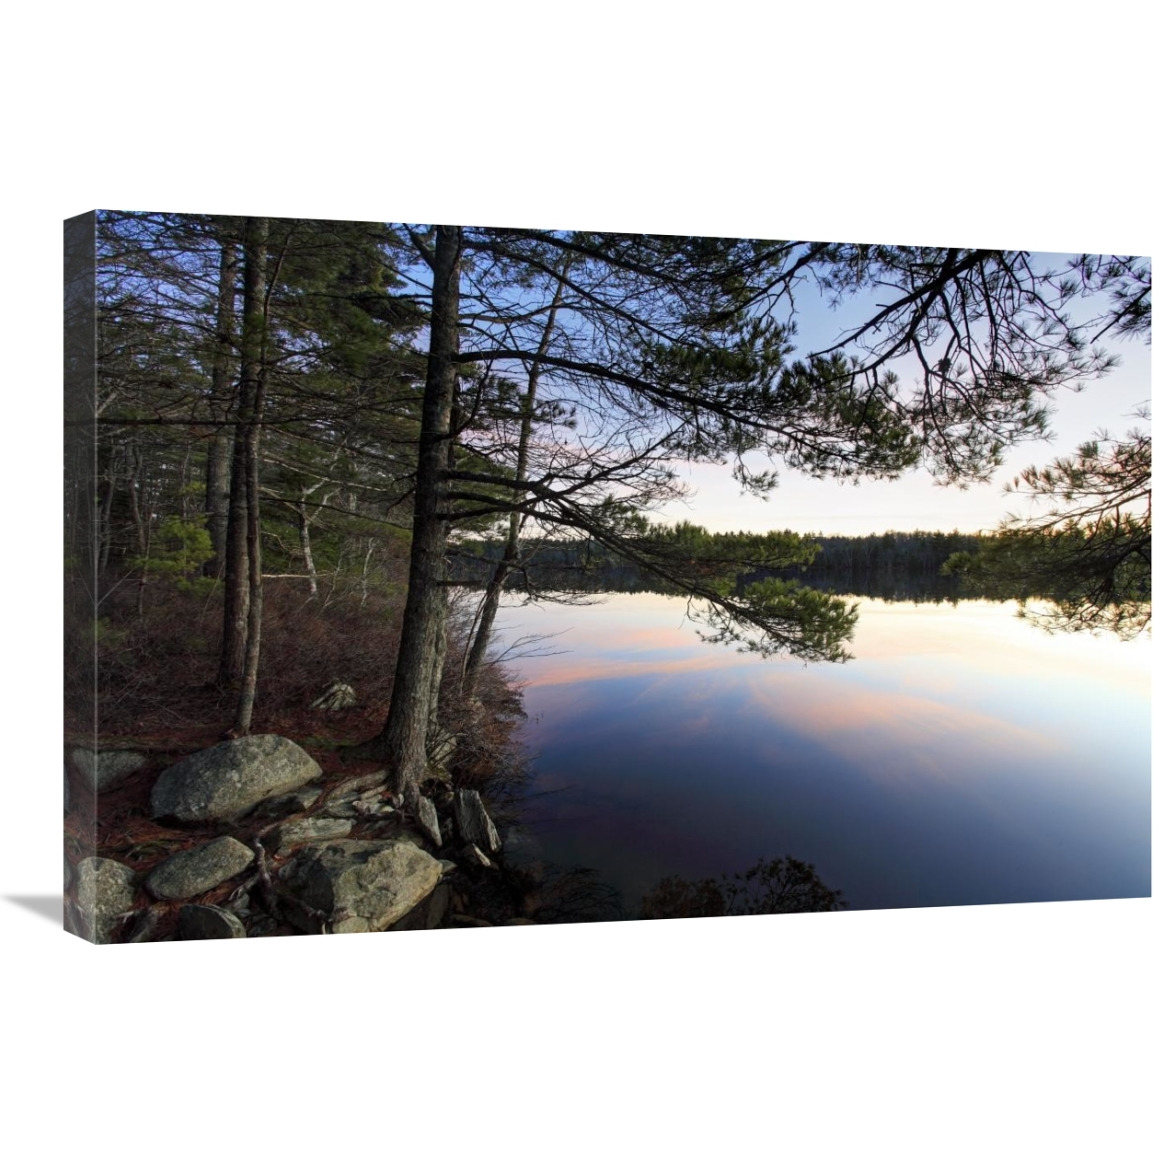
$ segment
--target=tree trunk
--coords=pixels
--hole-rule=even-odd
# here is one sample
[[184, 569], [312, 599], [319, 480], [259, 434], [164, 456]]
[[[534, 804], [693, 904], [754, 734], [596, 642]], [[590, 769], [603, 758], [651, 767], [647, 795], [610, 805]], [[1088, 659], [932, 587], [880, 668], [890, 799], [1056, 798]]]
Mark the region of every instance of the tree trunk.
[[263, 342], [264, 278], [263, 268], [267, 223], [257, 217], [246, 223], [240, 377], [238, 385], [236, 434], [234, 438], [228, 506], [223, 632], [218, 684], [225, 689], [238, 689], [244, 677], [251, 607], [249, 452], [251, 445], [258, 389], [261, 382], [261, 351]]
[[96, 485], [97, 497], [93, 518], [95, 529], [94, 551], [95, 555], [95, 573], [102, 577], [107, 570], [112, 546], [112, 516], [113, 502], [116, 492], [115, 460], [113, 461], [103, 487], [103, 496], [99, 496], [100, 486]]
[[143, 456], [138, 446], [132, 445], [131, 450], [132, 465], [128, 481], [131, 516], [136, 536], [136, 559], [139, 569], [136, 610], [138, 618], [144, 618], [145, 593], [147, 584], [150, 537], [140, 498], [144, 483], [144, 471]]
[[439, 724], [439, 706], [440, 692], [448, 646], [448, 585], [443, 583], [437, 592], [441, 603], [437, 609], [441, 624], [435, 638], [434, 656], [429, 668], [429, 716], [427, 728], [428, 739], [435, 739]]
[[[228, 514], [230, 479], [234, 432], [230, 427], [219, 427], [214, 433], [207, 457], [205, 503], [206, 521], [214, 552], [203, 568], [205, 576], [216, 577], [223, 571], [228, 539]], [[233, 316], [235, 304], [236, 246], [232, 241], [224, 241], [221, 248], [216, 347], [212, 369], [212, 403], [209, 408], [215, 419], [224, 420], [231, 408], [232, 392], [230, 367], [233, 337]]]
[[261, 566], [261, 533], [259, 498], [259, 425], [247, 442], [246, 459], [247, 486], [249, 495], [247, 544], [249, 591], [249, 605], [246, 642], [241, 687], [234, 729], [239, 737], [249, 734], [255, 699], [260, 656], [263, 597]]
[[[224, 612], [221, 657], [217, 683], [224, 689], [237, 687], [243, 675], [249, 608], [249, 590], [247, 541], [248, 509], [244, 434], [239, 427], [234, 440], [228, 508], [225, 566]], [[242, 375], [242, 408], [244, 383]]]
[[417, 790], [426, 770], [426, 748], [434, 689], [431, 679], [436, 667], [439, 640], [444, 629], [447, 603], [444, 589], [447, 525], [438, 515], [450, 449], [452, 411], [457, 370], [461, 228], [439, 225], [436, 232], [430, 344], [418, 455], [409, 583], [389, 713], [382, 733], [369, 744], [369, 750], [380, 755], [389, 771], [392, 788], [409, 796]]
[[315, 598], [318, 594], [317, 574], [311, 548], [309, 519], [304, 501], [302, 500], [298, 507], [298, 517], [299, 535], [303, 557], [309, 582], [310, 598]]
[[242, 419], [239, 438], [243, 451], [236, 463], [242, 464], [246, 491], [245, 549], [247, 564], [248, 607], [240, 693], [234, 730], [240, 737], [249, 733], [255, 699], [261, 640], [261, 616], [263, 607], [261, 533], [259, 490], [259, 455], [264, 394], [264, 372], [267, 313], [265, 270], [269, 222], [263, 218], [250, 218], [246, 223], [241, 377]]
[[[476, 631], [466, 659], [462, 681], [462, 696], [470, 701], [475, 695], [477, 679], [487, 652], [503, 588], [509, 574], [520, 559], [519, 540], [522, 514], [514, 510], [510, 515], [509, 526], [504, 553], [493, 574], [486, 589]], [[541, 359], [548, 350], [562, 298], [564, 278], [569, 271], [570, 259], [565, 259], [537, 354], [529, 370], [526, 393], [523, 399], [518, 449], [516, 480], [523, 483], [527, 476], [528, 456], [537, 388], [541, 370]]]
[[376, 538], [369, 538], [367, 543], [366, 550], [362, 565], [361, 586], [361, 599], [360, 604], [363, 609], [367, 601], [369, 589], [369, 576], [371, 559], [377, 543]]

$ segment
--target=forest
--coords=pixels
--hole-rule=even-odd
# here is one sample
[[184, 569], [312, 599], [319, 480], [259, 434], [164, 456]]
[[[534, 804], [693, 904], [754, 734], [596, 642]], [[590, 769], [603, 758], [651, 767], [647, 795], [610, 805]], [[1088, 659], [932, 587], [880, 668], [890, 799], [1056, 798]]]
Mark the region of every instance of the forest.
[[[797, 556], [785, 564], [766, 563], [739, 578], [744, 584], [776, 575], [800, 580], [813, 587], [837, 586], [840, 593], [920, 600], [925, 593], [940, 599], [982, 595], [964, 585], [960, 575], [942, 571], [955, 555], [977, 553], [982, 542], [980, 535], [931, 531], [891, 532], [861, 536], [796, 535]], [[523, 591], [562, 591], [567, 588], [589, 593], [601, 588], [621, 591], [664, 588], [659, 580], [650, 577], [641, 566], [594, 542], [580, 544], [544, 537], [524, 541], [520, 572], [510, 578], [510, 586]], [[501, 541], [479, 539], [463, 543], [451, 552], [452, 582], [465, 587], [486, 587], [505, 549]], [[696, 559], [698, 570], [710, 564], [713, 554], [738, 542], [749, 551], [753, 534], [713, 534], [683, 521], [669, 530]], [[650, 525], [649, 534], [660, 535], [664, 530]]]
[[[816, 660], [845, 660], [855, 617], [829, 583], [868, 574], [936, 576], [948, 558], [962, 581], [1009, 596], [1050, 588], [1063, 626], [1144, 628], [1149, 618], [1149, 435], [1141, 429], [1022, 479], [1050, 504], [1047, 517], [975, 539], [925, 533], [818, 539], [787, 533], [720, 535], [687, 523], [663, 527], [650, 516], [684, 493], [680, 462], [727, 463], [745, 490], [771, 493], [781, 466], [824, 479], [892, 478], [922, 467], [947, 484], [989, 477], [1009, 447], [1046, 432], [1048, 397], [1108, 373], [1116, 361], [1105, 340], [1149, 339], [1149, 260], [1127, 256], [1077, 256], [1056, 267], [1027, 252], [105, 211], [71, 221], [66, 231], [66, 705], [69, 728], [83, 732], [98, 709], [101, 731], [172, 730], [227, 737], [323, 722], [310, 708], [334, 684], [357, 686], [360, 753], [387, 766], [394, 788], [418, 794], [430, 751], [445, 731], [508, 730], [516, 697], [488, 656], [501, 591], [526, 575], [525, 560], [542, 546], [617, 559], [692, 600], [716, 638]], [[878, 302], [830, 348], [796, 349], [795, 290], [808, 281], [833, 302], [863, 295]], [[472, 616], [454, 615], [452, 590], [480, 552], [490, 557]]]

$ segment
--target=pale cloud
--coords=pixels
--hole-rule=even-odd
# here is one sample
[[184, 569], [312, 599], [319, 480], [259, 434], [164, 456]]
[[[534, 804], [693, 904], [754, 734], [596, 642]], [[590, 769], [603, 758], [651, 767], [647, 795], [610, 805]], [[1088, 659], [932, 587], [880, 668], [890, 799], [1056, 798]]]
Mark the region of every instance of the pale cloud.
[[[914, 693], [878, 690], [850, 684], [837, 685], [836, 692], [814, 694], [793, 683], [775, 681], [772, 685], [751, 678], [747, 710], [762, 710], [775, 728], [784, 728], [799, 734], [858, 767], [872, 778], [893, 785], [924, 777], [951, 778], [967, 766], [978, 772], [1004, 761], [1008, 749], [1022, 758], [1035, 758], [1062, 750], [1062, 743], [1054, 736], [1007, 721], [973, 705], [955, 704]], [[942, 750], [952, 751], [952, 758], [943, 758]]]
[[547, 687], [595, 681], [674, 676], [724, 669], [732, 662], [732, 654], [714, 650], [694, 657], [682, 656], [666, 660], [654, 659], [633, 660], [592, 656], [574, 658], [564, 664], [559, 662], [526, 678], [535, 687]]

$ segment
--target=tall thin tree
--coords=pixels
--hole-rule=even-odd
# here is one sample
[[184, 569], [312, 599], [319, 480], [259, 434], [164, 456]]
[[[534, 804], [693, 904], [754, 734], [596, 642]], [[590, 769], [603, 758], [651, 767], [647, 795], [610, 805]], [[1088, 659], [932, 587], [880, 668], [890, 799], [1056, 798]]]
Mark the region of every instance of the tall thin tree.
[[[466, 659], [462, 683], [462, 694], [468, 700], [475, 695], [478, 676], [486, 655], [505, 583], [521, 559], [520, 534], [523, 518], [522, 510], [514, 508], [510, 513], [504, 551], [490, 578], [481, 602], [476, 625]], [[529, 368], [522, 405], [514, 483], [524, 484], [528, 476], [529, 450], [533, 427], [538, 386], [543, 368], [543, 359], [548, 351], [562, 302], [565, 282], [572, 258], [567, 254], [564, 259], [536, 356]]]
[[[235, 297], [237, 262], [237, 245], [230, 236], [221, 240], [220, 265], [214, 352], [211, 373], [211, 411], [215, 420], [225, 421], [234, 401], [232, 377]], [[213, 432], [206, 463], [205, 508], [207, 526], [213, 545], [214, 555], [205, 565], [205, 576], [218, 577], [223, 568], [228, 538], [228, 505], [232, 455], [234, 448], [234, 429], [223, 422]]]
[[243, 304], [236, 430], [231, 476], [225, 580], [225, 603], [219, 684], [242, 691], [234, 728], [245, 733], [251, 720], [251, 709], [255, 691], [256, 660], [259, 656], [259, 627], [256, 638], [250, 636], [254, 622], [260, 624], [259, 434], [264, 395], [264, 357], [267, 321], [265, 262], [267, 258], [268, 223], [266, 218], [249, 218], [245, 224]]
[[426, 769], [426, 745], [435, 687], [433, 672], [438, 664], [438, 646], [442, 643], [447, 608], [445, 578], [447, 523], [438, 516], [449, 462], [453, 403], [457, 380], [458, 330], [462, 228], [437, 226], [431, 259], [433, 274], [430, 342], [418, 453], [409, 580], [409, 592], [403, 619], [391, 705], [384, 729], [367, 750], [378, 754], [390, 768], [394, 788], [410, 797], [418, 788]]

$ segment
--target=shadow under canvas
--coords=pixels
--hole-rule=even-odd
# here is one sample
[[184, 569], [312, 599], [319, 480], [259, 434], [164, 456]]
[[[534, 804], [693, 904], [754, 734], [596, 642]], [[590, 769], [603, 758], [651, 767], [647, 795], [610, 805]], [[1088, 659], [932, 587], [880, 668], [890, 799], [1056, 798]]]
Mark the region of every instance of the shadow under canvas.
[[62, 898], [60, 894], [37, 894], [33, 895], [5, 895], [7, 900], [50, 920], [58, 926], [62, 925]]

